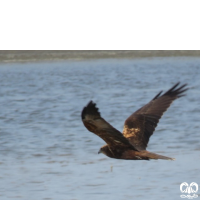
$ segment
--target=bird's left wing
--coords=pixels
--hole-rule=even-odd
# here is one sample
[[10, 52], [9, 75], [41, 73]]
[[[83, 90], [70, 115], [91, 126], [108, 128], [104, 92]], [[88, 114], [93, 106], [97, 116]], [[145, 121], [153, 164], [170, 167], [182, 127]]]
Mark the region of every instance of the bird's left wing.
[[116, 129], [103, 119], [100, 114], [97, 107], [96, 108], [96, 104], [91, 101], [90, 101], [87, 106], [83, 108], [82, 115], [82, 119], [83, 123], [87, 129], [91, 132], [92, 132], [102, 138], [108, 145], [113, 146], [127, 146], [133, 149], [135, 148], [129, 143], [128, 139], [123, 136], [123, 134]]
[[188, 89], [184, 87], [188, 84], [186, 84], [179, 86], [180, 83], [177, 83], [165, 93], [161, 95], [162, 91], [157, 94], [150, 102], [138, 110], [134, 113], [128, 118], [126, 120], [124, 125], [123, 134], [130, 142], [133, 146], [139, 150], [145, 150], [149, 141], [149, 139], [153, 133], [159, 121], [163, 114], [168, 108], [174, 100], [185, 95], [184, 92]]

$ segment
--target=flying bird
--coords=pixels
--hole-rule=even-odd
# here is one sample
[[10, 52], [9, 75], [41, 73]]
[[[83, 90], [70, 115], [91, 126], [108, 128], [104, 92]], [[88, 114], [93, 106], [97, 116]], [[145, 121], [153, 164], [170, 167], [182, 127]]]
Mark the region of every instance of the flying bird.
[[96, 105], [93, 101], [90, 101], [87, 106], [83, 108], [82, 113], [82, 119], [83, 123], [87, 129], [103, 139], [107, 143], [99, 149], [99, 153], [102, 153], [109, 157], [117, 159], [136, 160], [162, 159], [167, 160], [176, 160], [173, 158], [167, 157], [150, 152], [146, 150], [148, 142], [164, 112], [165, 112], [174, 100], [185, 95], [184, 92], [189, 88], [185, 88], [187, 84], [181, 85], [180, 87], [180, 83], [176, 83], [173, 87], [163, 94], [161, 90], [150, 102], [139, 109], [126, 119], [122, 133], [116, 129], [105, 120], [101, 116]]

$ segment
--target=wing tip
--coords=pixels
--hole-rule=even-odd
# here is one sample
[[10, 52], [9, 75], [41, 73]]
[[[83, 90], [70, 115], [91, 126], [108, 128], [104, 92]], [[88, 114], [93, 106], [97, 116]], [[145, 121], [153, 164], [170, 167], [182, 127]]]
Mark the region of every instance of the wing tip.
[[154, 100], [158, 98], [162, 95], [162, 96], [166, 95], [165, 96], [167, 95], [174, 96], [177, 98], [179, 98], [186, 95], [186, 94], [183, 93], [185, 92], [190, 88], [186, 88], [187, 84], [188, 85], [187, 83], [182, 85], [180, 85], [180, 82], [178, 82], [172, 86], [168, 91], [163, 94], [161, 93], [164, 91], [160, 91], [152, 100]]
[[163, 91], [161, 91], [151, 100], [154, 100], [158, 98], [159, 98]]
[[85, 119], [86, 115], [93, 115], [98, 114], [96, 115], [100, 116], [100, 112], [99, 112], [97, 107], [96, 106], [96, 102], [95, 104], [92, 100], [87, 104], [88, 105], [84, 107], [82, 111], [81, 118], [82, 116], [82, 120]]
[[171, 87], [173, 88], [171, 88], [166, 92], [162, 95], [164, 96], [165, 95], [173, 96], [177, 98], [179, 98], [186, 95], [185, 92], [190, 88], [186, 88], [186, 87], [188, 84], [186, 83], [182, 85], [180, 85], [180, 82], [178, 82], [173, 86]]

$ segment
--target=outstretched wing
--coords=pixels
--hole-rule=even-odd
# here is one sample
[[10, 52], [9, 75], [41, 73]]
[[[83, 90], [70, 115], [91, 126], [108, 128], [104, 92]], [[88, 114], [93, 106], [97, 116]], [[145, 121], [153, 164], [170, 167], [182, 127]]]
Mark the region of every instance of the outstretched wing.
[[91, 101], [90, 101], [87, 106], [83, 108], [82, 115], [82, 119], [83, 123], [85, 126], [89, 131], [94, 133], [103, 139], [108, 145], [113, 146], [127, 146], [133, 149], [135, 148], [130, 144], [128, 139], [124, 137], [122, 133], [117, 130], [113, 127], [101, 117], [100, 113], [96, 107], [96, 104]]
[[138, 110], [129, 117], [125, 122], [123, 131], [123, 135], [127, 138], [128, 138], [130, 142], [133, 146], [139, 150], [145, 150], [147, 146], [150, 137], [153, 133], [156, 127], [159, 120], [163, 114], [168, 108], [173, 101], [178, 98], [184, 96], [184, 94], [183, 93], [188, 89], [184, 87], [188, 84], [186, 84], [179, 86], [180, 83], [177, 83], [170, 89], [165, 93], [161, 95], [162, 91], [157, 94], [150, 102]]

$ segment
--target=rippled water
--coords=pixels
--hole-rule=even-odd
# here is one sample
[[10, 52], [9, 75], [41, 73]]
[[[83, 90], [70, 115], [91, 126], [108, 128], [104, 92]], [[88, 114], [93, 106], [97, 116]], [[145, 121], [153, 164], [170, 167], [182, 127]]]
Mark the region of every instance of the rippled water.
[[[121, 60], [101, 60], [73, 61], [46, 63], [0, 64], [0, 159], [0, 200], [10, 199], [29, 200], [61, 200], [90, 199], [101, 200], [106, 198], [110, 200], [145, 199], [153, 200], [158, 199], [180, 199], [180, 183], [185, 182], [197, 182], [200, 186], [200, 58], [153, 58], [149, 59]], [[153, 98], [161, 90], [166, 90], [179, 81], [189, 84], [190, 89], [186, 96], [175, 101], [161, 120], [149, 143], [148, 150], [171, 157], [175, 157], [176, 161], [155, 160], [147, 161], [132, 161], [111, 159], [102, 154], [97, 154], [100, 147], [104, 145], [104, 141], [86, 130], [82, 123], [80, 116], [82, 109], [91, 99], [96, 102], [103, 117], [115, 127], [122, 131], [124, 121], [130, 114]]]

